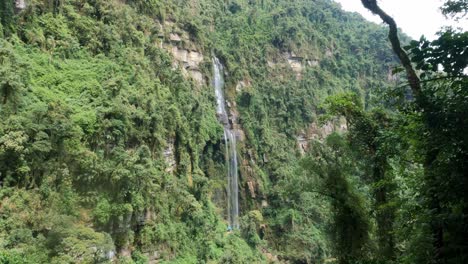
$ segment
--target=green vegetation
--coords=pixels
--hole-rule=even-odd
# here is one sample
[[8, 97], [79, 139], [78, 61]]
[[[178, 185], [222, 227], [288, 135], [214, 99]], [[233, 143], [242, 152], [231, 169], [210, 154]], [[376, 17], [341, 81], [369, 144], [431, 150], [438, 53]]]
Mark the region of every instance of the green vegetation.
[[[445, 30], [436, 41], [412, 41], [401, 35], [402, 41], [418, 74], [420, 92], [407, 85], [404, 75], [391, 75], [398, 62], [387, 39], [387, 29], [344, 11], [332, 1], [246, 0], [133, 0], [129, 1], [87, 0], [28, 0], [25, 10], [15, 10], [14, 1], [2, 1], [0, 12], [0, 263], [146, 263], [156, 260], [162, 263], [461, 263], [467, 262], [467, 180], [468, 126], [464, 116], [467, 111], [467, 33]], [[224, 219], [226, 172], [224, 153], [223, 129], [216, 117], [210, 58], [217, 55], [226, 67], [226, 95], [232, 120], [239, 133], [241, 228], [229, 233]], [[178, 66], [173, 49], [203, 54], [203, 60], [197, 67], [203, 79], [190, 78], [191, 65]], [[447, 14], [461, 19], [467, 5], [462, 1], [446, 1], [443, 10]]]

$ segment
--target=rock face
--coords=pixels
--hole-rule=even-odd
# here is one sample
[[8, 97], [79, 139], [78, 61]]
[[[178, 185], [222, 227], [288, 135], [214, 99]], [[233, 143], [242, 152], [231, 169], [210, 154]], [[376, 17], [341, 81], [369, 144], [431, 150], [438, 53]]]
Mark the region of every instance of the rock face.
[[176, 168], [175, 151], [175, 142], [174, 138], [169, 138], [171, 139], [168, 139], [166, 148], [164, 149], [163, 154], [167, 166], [165, 171], [170, 173], [174, 172]]
[[311, 123], [306, 130], [300, 132], [296, 137], [297, 142], [297, 146], [301, 155], [305, 154], [309, 148], [310, 140], [316, 140], [320, 141], [326, 138], [326, 137], [334, 132], [342, 133], [347, 130], [347, 126], [344, 120], [339, 120], [335, 122], [328, 122], [320, 127], [316, 122]]
[[297, 79], [299, 79], [302, 77], [302, 73], [304, 69], [304, 67], [303, 63], [304, 59], [303, 58], [298, 56], [293, 52], [284, 52], [283, 55], [287, 61], [290, 67], [296, 74]]
[[249, 181], [247, 182], [248, 186], [248, 190], [249, 188], [251, 198], [255, 199], [256, 198], [255, 185], [256, 183], [252, 181]]
[[173, 46], [171, 50], [172, 54], [176, 60], [180, 61], [181, 62], [187, 62], [188, 58], [188, 51], [183, 49], [179, 49], [177, 46]]
[[151, 251], [153, 252], [149, 252], [144, 255], [148, 258], [148, 263], [150, 264], [154, 264], [159, 262], [159, 260], [161, 257], [158, 251]]
[[182, 72], [193, 79], [198, 85], [203, 85], [204, 81], [203, 74], [201, 73], [199, 65], [204, 59], [203, 54], [197, 51], [193, 50], [189, 50], [180, 48], [171, 44], [166, 45], [167, 49], [171, 52], [175, 60], [182, 65]]
[[196, 51], [189, 51], [187, 55], [187, 61], [188, 67], [192, 68], [197, 69], [199, 68], [199, 64], [203, 61], [203, 54], [200, 53]]
[[319, 61], [314, 59], [315, 60], [307, 60], [307, 64], [312, 67], [316, 67], [319, 66]]
[[239, 81], [236, 86], [236, 88], [235, 88], [237, 93], [241, 93], [245, 88], [247, 88], [251, 86], [251, 84], [250, 80], [246, 79], [242, 80], [244, 81]]
[[173, 69], [179, 68], [185, 77], [193, 79], [197, 87], [206, 84], [205, 79], [200, 69], [200, 65], [203, 61], [204, 57], [202, 53], [196, 50], [197, 49], [194, 43], [190, 40], [189, 33], [179, 28], [176, 22], [170, 20], [166, 20], [161, 24], [159, 24], [161, 33], [158, 35], [158, 39], [155, 44], [171, 53], [174, 59], [174, 65]]
[[309, 141], [306, 134], [302, 132], [296, 137], [296, 138], [298, 146], [299, 152], [300, 150], [301, 155], [304, 155], [308, 148]]
[[124, 247], [120, 250], [119, 255], [119, 256], [126, 257], [131, 257], [131, 252], [132, 254], [131, 248], [130, 250], [129, 246], [125, 246], [127, 247]]
[[304, 70], [303, 69], [302, 58], [298, 57], [290, 57], [289, 59], [288, 57], [288, 62], [293, 71], [299, 74], [300, 73]]
[[302, 77], [303, 73], [307, 67], [318, 67], [320, 64], [319, 60], [315, 59], [307, 59], [301, 56], [296, 55], [292, 50], [287, 52], [283, 52], [281, 56], [278, 57], [282, 59], [280, 60], [267, 61], [267, 65], [271, 68], [284, 67], [289, 67], [296, 75], [296, 77], [299, 81]]
[[26, 7], [26, 0], [15, 0], [15, 7], [17, 11], [21, 11], [25, 9]]
[[170, 33], [170, 36], [169, 37], [171, 41], [176, 42], [181, 42], [182, 40], [181, 36], [178, 34], [174, 33]]
[[200, 71], [196, 70], [192, 70], [192, 69], [188, 71], [189, 75], [191, 76], [194, 81], [200, 85], [202, 85], [204, 82], [203, 74]]

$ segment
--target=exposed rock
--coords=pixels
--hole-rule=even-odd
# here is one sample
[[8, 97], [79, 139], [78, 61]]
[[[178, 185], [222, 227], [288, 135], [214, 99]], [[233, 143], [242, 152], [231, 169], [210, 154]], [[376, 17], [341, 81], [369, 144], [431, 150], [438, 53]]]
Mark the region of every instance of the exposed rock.
[[314, 59], [315, 60], [307, 60], [307, 64], [312, 67], [316, 67], [319, 66], [319, 61]]
[[202, 85], [204, 82], [203, 74], [200, 71], [196, 70], [190, 70], [188, 71], [190, 75], [197, 84]]
[[246, 175], [244, 176], [252, 177], [250, 178], [254, 177], [254, 173], [253, 169], [250, 165], [246, 165], [248, 166], [245, 166], [245, 173]]
[[174, 21], [170, 20], [165, 20], [164, 22], [164, 26], [168, 28], [170, 28], [174, 27], [175, 23]]
[[239, 121], [238, 116], [239, 118], [239, 112], [238, 112], [236, 107], [233, 101], [233, 104], [232, 105], [229, 101], [228, 103], [229, 111], [229, 123], [231, 124], [234, 129], [241, 129], [240, 124], [239, 126]]
[[190, 68], [194, 68], [198, 69], [199, 68], [199, 64], [203, 61], [203, 54], [196, 51], [190, 51], [188, 54], [187, 58], [187, 62]]
[[295, 53], [291, 51], [292, 52], [287, 52], [283, 53], [283, 57], [285, 57], [290, 67], [296, 74], [297, 79], [299, 79], [302, 77], [302, 73], [304, 69], [304, 58], [296, 55]]
[[321, 139], [325, 138], [329, 135], [334, 131], [334, 127], [332, 123], [331, 122], [327, 122], [326, 124], [321, 127], [316, 131], [319, 133], [317, 133]]
[[201, 73], [199, 65], [204, 59], [203, 54], [197, 51], [191, 51], [184, 49], [180, 49], [179, 47], [171, 45], [166, 45], [166, 49], [170, 50], [174, 57], [177, 63], [176, 63], [174, 68], [177, 68], [177, 65], [181, 63], [183, 65], [182, 72], [188, 77], [190, 77], [200, 86], [204, 84], [203, 74]]
[[177, 46], [173, 46], [171, 51], [175, 59], [181, 62], [188, 62], [188, 51], [183, 49], [179, 49]]
[[305, 133], [301, 132], [297, 137], [298, 148], [302, 156], [303, 155], [304, 155], [308, 148], [308, 140]]
[[317, 123], [313, 123], [309, 126], [308, 133], [309, 137], [316, 139], [321, 140], [325, 138], [334, 132], [343, 132], [347, 130], [347, 128], [346, 123], [342, 120], [335, 122], [328, 122], [325, 124], [319, 127]]
[[241, 129], [237, 129], [235, 130], [236, 136], [237, 141], [241, 142], [245, 141], [245, 132]]
[[272, 68], [276, 67], [277, 63], [276, 62], [268, 61], [267, 60], [267, 65]]
[[164, 151], [163, 154], [167, 167], [165, 171], [170, 173], [174, 172], [174, 171], [176, 167], [175, 152], [175, 148], [174, 144], [175, 142], [174, 138], [170, 138], [167, 142], [167, 146]]
[[169, 39], [174, 42], [181, 42], [182, 40], [181, 36], [178, 34], [174, 33], [170, 33]]
[[26, 0], [15, 0], [15, 7], [17, 11], [21, 11], [25, 9], [26, 7]]
[[289, 57], [288, 62], [294, 72], [299, 73], [301, 73], [303, 70], [302, 60], [301, 60], [298, 58], [290, 58]]
[[143, 211], [137, 211], [139, 212], [134, 212], [134, 220], [135, 220], [137, 225], [141, 226], [145, 225], [146, 221], [146, 213]]
[[150, 222], [156, 219], [156, 213], [151, 209], [146, 209], [145, 212], [145, 222]]
[[[266, 258], [269, 264], [270, 263], [279, 263], [279, 260], [277, 256], [269, 252], [266, 248], [262, 248], [261, 252]], [[265, 229], [268, 228], [264, 225], [261, 225], [260, 227], [261, 229]]]
[[249, 181], [247, 182], [251, 197], [251, 198], [255, 198], [256, 197], [255, 188], [255, 183], [251, 181]]
[[347, 131], [348, 128], [346, 123], [341, 123], [339, 129], [340, 133], [341, 132]]
[[265, 255], [268, 261], [273, 262], [277, 262], [278, 260], [277, 256], [272, 254], [272, 253], [267, 252], [266, 254], [265, 252]]
[[310, 140], [317, 140], [321, 141], [334, 132], [344, 133], [347, 129], [346, 121], [342, 119], [335, 122], [328, 122], [320, 127], [316, 122], [310, 124], [306, 131], [300, 131], [296, 138], [299, 151], [303, 156], [306, 153], [309, 147]]
[[116, 254], [117, 253], [113, 250], [110, 250], [106, 252], [106, 258], [109, 260], [113, 260], [115, 258]]
[[160, 262], [158, 261], [161, 257], [158, 251], [152, 251], [154, 252], [150, 252], [145, 254], [148, 259], [149, 262], [147, 263], [151, 264]]
[[268, 202], [266, 200], [262, 200], [261, 205], [264, 209], [265, 208], [269, 206]]
[[122, 257], [131, 257], [131, 253], [132, 253], [130, 248], [127, 246], [124, 247], [120, 250], [119, 255]]
[[242, 91], [243, 89], [247, 87], [250, 87], [251, 85], [250, 81], [249, 80], [245, 80], [243, 81], [239, 81], [236, 86], [236, 88], [235, 88], [237, 93], [243, 92]]
[[155, 46], [156, 46], [161, 49], [165, 48], [164, 47], [164, 43], [161, 37], [160, 39], [155, 41]]

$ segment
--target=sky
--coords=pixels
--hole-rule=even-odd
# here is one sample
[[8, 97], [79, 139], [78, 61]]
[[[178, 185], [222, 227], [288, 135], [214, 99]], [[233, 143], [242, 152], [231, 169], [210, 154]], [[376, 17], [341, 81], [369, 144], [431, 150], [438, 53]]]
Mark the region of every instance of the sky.
[[[434, 40], [436, 32], [440, 30], [441, 26], [446, 26], [450, 25], [456, 27], [460, 27], [468, 31], [468, 21], [467, 19], [456, 22], [452, 20], [446, 20], [439, 9], [442, 5], [444, 1], [442, 0], [378, 0], [379, 4], [384, 11], [395, 19], [398, 26], [403, 29], [403, 32], [415, 39], [419, 39], [421, 35], [425, 35], [430, 40]], [[341, 4], [344, 10], [349, 11], [357, 12], [367, 19], [377, 23], [381, 23], [381, 20], [363, 7], [360, 0], [334, 0]]]

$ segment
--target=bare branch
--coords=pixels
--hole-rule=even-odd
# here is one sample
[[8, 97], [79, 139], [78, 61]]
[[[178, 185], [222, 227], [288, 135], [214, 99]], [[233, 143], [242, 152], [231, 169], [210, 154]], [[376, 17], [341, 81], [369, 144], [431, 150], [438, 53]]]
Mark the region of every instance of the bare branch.
[[421, 86], [421, 82], [413, 67], [409, 58], [407, 54], [401, 47], [400, 41], [398, 35], [398, 29], [395, 20], [380, 8], [375, 0], [361, 0], [362, 4], [369, 10], [373, 13], [379, 16], [389, 27], [389, 39], [391, 43], [393, 51], [394, 51], [400, 60], [402, 65], [405, 69], [409, 84], [411, 88], [416, 101], [420, 101], [422, 99]]

